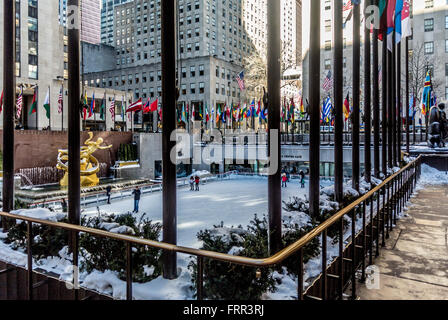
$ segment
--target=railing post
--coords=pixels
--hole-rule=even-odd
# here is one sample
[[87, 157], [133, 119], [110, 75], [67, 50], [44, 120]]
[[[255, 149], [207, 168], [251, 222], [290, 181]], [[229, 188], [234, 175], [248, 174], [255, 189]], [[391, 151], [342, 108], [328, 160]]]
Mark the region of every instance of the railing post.
[[[352, 176], [352, 187], [359, 192], [360, 167], [359, 151], [359, 142], [360, 102], [360, 3], [356, 4], [353, 4], [353, 74], [353, 106], [352, 119], [353, 123], [352, 134]], [[319, 1], [311, 1], [314, 2], [321, 2]]]
[[27, 286], [28, 300], [33, 300], [33, 271], [32, 252], [33, 237], [32, 228], [32, 222], [27, 221], [27, 226]]
[[204, 265], [204, 258], [201, 256], [197, 256], [197, 300], [203, 300], [203, 275], [204, 269], [203, 271]]
[[131, 242], [126, 242], [126, 298], [127, 300], [131, 300], [133, 299], [132, 288], [132, 267], [133, 269], [132, 262], [132, 246]]
[[343, 280], [344, 274], [344, 237], [343, 239], [344, 233], [344, 217], [342, 217], [339, 221], [339, 272], [338, 287], [339, 299], [343, 301], [343, 290], [344, 284]]
[[381, 192], [382, 188], [380, 188], [379, 192], [378, 190], [377, 203], [377, 210], [376, 218], [377, 216], [376, 227], [377, 232], [376, 235], [376, 248], [375, 257], [378, 257], [379, 255], [379, 250], [380, 232], [380, 221], [381, 219], [380, 214], [380, 210]]
[[325, 229], [322, 233], [322, 267], [321, 286], [321, 290], [322, 300], [326, 300], [327, 298], [327, 229]]
[[365, 282], [366, 277], [365, 272], [366, 246], [366, 201], [369, 201], [367, 200], [362, 203], [362, 263], [361, 267], [362, 269], [361, 282]]
[[304, 275], [303, 260], [303, 248], [300, 248], [298, 252], [298, 290], [297, 288], [298, 299], [299, 301], [303, 300], [303, 284], [304, 278], [303, 280]]
[[373, 261], [373, 247], [374, 227], [374, 219], [373, 212], [374, 200], [375, 192], [370, 199], [370, 228], [369, 247], [369, 265], [372, 265]]
[[352, 239], [352, 255], [351, 260], [352, 258], [351, 265], [351, 269], [352, 299], [355, 300], [356, 298], [356, 247], [356, 208], [352, 210], [351, 215], [352, 231], [351, 235]]

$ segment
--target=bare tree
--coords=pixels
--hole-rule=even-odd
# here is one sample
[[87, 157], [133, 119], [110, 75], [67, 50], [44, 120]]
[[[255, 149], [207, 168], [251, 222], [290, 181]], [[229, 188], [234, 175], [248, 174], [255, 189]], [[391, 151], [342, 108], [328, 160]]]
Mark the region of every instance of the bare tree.
[[[262, 96], [263, 88], [267, 88], [267, 60], [265, 56], [260, 54], [257, 50], [253, 50], [251, 55], [246, 56], [243, 60], [243, 63], [245, 71], [246, 95], [253, 96]], [[282, 42], [281, 55], [281, 76], [282, 80], [281, 85], [281, 89], [288, 87], [301, 89], [301, 79], [288, 79], [285, 75], [287, 71], [295, 69], [297, 65], [295, 59], [288, 59], [286, 56], [286, 49], [290, 42]]]

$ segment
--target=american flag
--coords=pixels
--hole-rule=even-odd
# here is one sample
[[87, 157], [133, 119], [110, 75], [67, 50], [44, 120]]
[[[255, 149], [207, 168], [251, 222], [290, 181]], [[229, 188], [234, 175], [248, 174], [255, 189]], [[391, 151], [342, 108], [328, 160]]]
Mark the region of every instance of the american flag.
[[115, 98], [113, 98], [113, 100], [111, 102], [109, 110], [110, 110], [112, 121], [115, 121]]
[[23, 105], [23, 88], [21, 88], [21, 92], [16, 102], [17, 111], [16, 116], [18, 119], [20, 118]]
[[378, 82], [378, 84], [380, 84], [382, 80], [382, 66], [379, 66]]
[[332, 77], [331, 70], [329, 70], [327, 75], [322, 86], [322, 88], [326, 91], [330, 91], [332, 87]]
[[343, 11], [346, 11], [352, 9], [353, 7], [351, 0], [350, 0], [346, 3], [345, 3], [343, 7]]
[[61, 88], [59, 93], [58, 100], [58, 112], [59, 114], [62, 113], [63, 109], [63, 88]]
[[245, 71], [241, 71], [237, 76], [236, 79], [241, 90], [244, 91], [245, 89], [244, 72]]

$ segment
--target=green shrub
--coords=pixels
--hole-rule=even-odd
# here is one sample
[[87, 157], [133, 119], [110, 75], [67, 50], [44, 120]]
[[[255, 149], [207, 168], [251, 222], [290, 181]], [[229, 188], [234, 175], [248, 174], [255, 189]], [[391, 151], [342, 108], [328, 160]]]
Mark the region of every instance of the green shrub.
[[[80, 270], [90, 272], [94, 270], [102, 271], [109, 270], [116, 271], [120, 279], [125, 280], [127, 263], [126, 256], [126, 244], [120, 241], [94, 236], [87, 234], [82, 234], [80, 238], [81, 255], [85, 258]], [[105, 230], [110, 229], [107, 224], [115, 224], [129, 228], [120, 232], [155, 241], [159, 240], [162, 225], [158, 223], [153, 224], [151, 220], [145, 219], [143, 215], [138, 222], [131, 214], [125, 214], [117, 216], [110, 216], [106, 218], [100, 218], [96, 217], [88, 219], [85, 223], [87, 226]], [[158, 277], [161, 273], [160, 254], [160, 250], [154, 248], [142, 246], [133, 246], [132, 265], [133, 281], [140, 282], [146, 282]], [[152, 272], [145, 272], [151, 268], [155, 269]]]
[[[204, 274], [203, 291], [205, 299], [222, 300], [256, 300], [260, 299], [261, 295], [268, 290], [275, 290], [275, 282], [270, 268], [260, 268], [261, 276], [257, 279], [255, 268], [249, 267], [208, 259], [204, 259]], [[241, 226], [238, 228], [227, 228], [223, 227], [223, 223], [219, 226], [214, 226], [214, 229], [201, 231], [198, 234], [198, 239], [203, 241], [202, 249], [207, 250], [224, 253], [228, 253], [233, 248], [238, 248], [239, 252], [238, 255], [254, 258], [268, 257], [267, 226], [266, 218], [259, 220], [256, 215], [247, 230], [243, 230]], [[197, 265], [196, 260], [192, 260], [188, 268], [192, 271], [192, 289], [195, 290], [197, 282]]]

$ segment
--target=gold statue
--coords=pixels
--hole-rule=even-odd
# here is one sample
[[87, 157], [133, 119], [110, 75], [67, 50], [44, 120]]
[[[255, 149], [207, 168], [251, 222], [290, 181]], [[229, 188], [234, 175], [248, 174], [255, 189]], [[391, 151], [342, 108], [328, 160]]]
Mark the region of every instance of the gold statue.
[[[93, 133], [88, 131], [89, 138], [85, 142], [85, 146], [82, 146], [80, 152], [80, 164], [81, 186], [86, 187], [95, 186], [99, 184], [99, 180], [97, 176], [99, 169], [99, 163], [97, 159], [91, 155], [98, 149], [102, 150], [111, 148], [113, 145], [105, 146], [100, 146], [103, 142], [103, 138], [98, 138], [96, 142], [95, 141], [91, 141], [93, 137]], [[60, 186], [68, 186], [68, 150], [64, 149], [59, 149], [58, 152], [59, 152], [56, 167], [61, 170], [65, 171], [64, 177], [60, 181]]]

